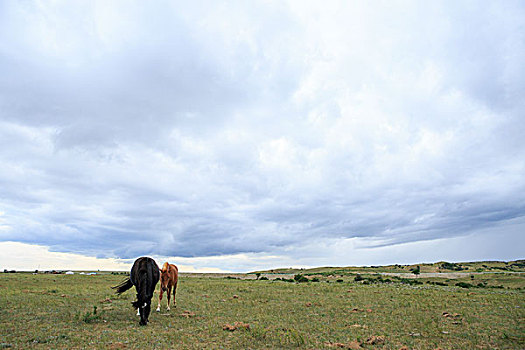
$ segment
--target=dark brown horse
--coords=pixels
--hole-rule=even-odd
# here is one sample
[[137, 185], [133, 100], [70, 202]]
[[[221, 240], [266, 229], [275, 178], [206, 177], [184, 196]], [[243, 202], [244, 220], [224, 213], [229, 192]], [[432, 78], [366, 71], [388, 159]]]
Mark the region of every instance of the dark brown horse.
[[111, 288], [116, 289], [117, 294], [120, 294], [135, 286], [137, 293], [137, 300], [131, 304], [138, 309], [138, 314], [141, 316], [140, 325], [147, 325], [151, 307], [151, 300], [153, 296], [156, 285], [159, 280], [159, 267], [153, 259], [148, 257], [141, 257], [135, 261], [131, 270], [130, 277], [122, 282], [118, 285]]
[[173, 287], [173, 302], [175, 305], [175, 298], [178, 280], [178, 269], [175, 265], [165, 262], [161, 271], [160, 284], [160, 290], [158, 306], [156, 310], [158, 312], [160, 312], [161, 301], [163, 296], [163, 292], [167, 292], [167, 310], [170, 311], [170, 301], [171, 291]]

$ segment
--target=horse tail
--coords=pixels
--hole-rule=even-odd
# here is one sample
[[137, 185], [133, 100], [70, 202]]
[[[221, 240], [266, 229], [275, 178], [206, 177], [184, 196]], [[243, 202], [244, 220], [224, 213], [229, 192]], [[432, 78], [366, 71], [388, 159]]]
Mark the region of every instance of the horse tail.
[[126, 291], [132, 287], [133, 285], [130, 278], [128, 278], [124, 280], [119, 284], [116, 286], [110, 288], [115, 289], [116, 289], [116, 293], [119, 294], [120, 294]]

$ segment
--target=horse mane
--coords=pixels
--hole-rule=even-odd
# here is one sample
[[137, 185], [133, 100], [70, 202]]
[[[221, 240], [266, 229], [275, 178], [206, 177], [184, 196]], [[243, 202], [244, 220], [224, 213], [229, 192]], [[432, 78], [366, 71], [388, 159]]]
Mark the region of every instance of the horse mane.
[[169, 271], [169, 267], [170, 267], [168, 262], [166, 262], [163, 264], [162, 271], [164, 273], [165, 273]]

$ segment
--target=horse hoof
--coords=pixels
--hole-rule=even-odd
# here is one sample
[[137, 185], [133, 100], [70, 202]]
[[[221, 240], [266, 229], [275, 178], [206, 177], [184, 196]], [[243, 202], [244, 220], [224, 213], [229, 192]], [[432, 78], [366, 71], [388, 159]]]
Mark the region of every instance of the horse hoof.
[[158, 312], [160, 312], [160, 307], [159, 307], [155, 310]]
[[170, 308], [168, 306], [167, 311], [170, 311]]

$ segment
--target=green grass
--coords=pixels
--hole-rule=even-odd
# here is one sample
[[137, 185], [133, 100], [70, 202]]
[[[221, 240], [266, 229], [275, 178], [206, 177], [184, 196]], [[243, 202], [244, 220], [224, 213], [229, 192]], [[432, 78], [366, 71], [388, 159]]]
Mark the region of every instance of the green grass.
[[[469, 288], [423, 284], [382, 283], [364, 284], [345, 277], [342, 282], [322, 280], [318, 282], [298, 283], [201, 277], [181, 277], [177, 297], [178, 307], [166, 312], [164, 303], [161, 313], [152, 312], [148, 326], [141, 327], [130, 304], [136, 294], [131, 290], [117, 297], [110, 288], [121, 280], [123, 276], [107, 275], [85, 276], [77, 275], [0, 274], [0, 347], [25, 348], [129, 348], [248, 349], [294, 348], [315, 349], [332, 348], [328, 344], [358, 342], [365, 348], [399, 349], [403, 346], [413, 349], [521, 349], [525, 348], [525, 301], [523, 289]], [[249, 329], [242, 328], [232, 331], [223, 330], [223, 326], [237, 322], [249, 323]], [[385, 343], [373, 345], [365, 343], [370, 336], [385, 336]], [[496, 274], [485, 278], [506, 278], [509, 276]], [[522, 288], [524, 281], [512, 281]], [[151, 304], [156, 307], [158, 293]]]

